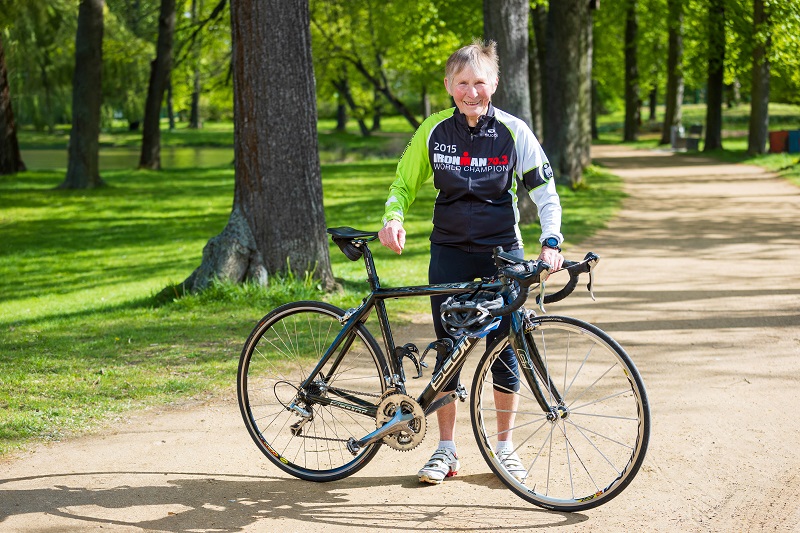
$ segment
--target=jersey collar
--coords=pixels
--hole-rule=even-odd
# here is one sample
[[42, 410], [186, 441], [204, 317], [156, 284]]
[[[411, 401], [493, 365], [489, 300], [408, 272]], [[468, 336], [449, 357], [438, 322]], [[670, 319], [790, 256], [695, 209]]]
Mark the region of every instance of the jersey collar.
[[482, 135], [486, 133], [487, 126], [494, 117], [495, 113], [495, 109], [492, 103], [490, 101], [489, 103], [486, 114], [479, 117], [474, 132], [471, 130], [465, 115], [456, 108], [454, 115], [458, 125], [470, 131], [474, 134], [480, 134]]

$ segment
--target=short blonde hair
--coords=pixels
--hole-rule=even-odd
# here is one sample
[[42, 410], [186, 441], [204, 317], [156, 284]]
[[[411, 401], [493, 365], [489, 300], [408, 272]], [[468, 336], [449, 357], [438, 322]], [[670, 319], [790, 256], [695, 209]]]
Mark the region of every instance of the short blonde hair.
[[474, 71], [483, 73], [493, 80], [499, 76], [499, 60], [496, 49], [496, 42], [492, 40], [484, 41], [480, 39], [474, 39], [472, 43], [459, 49], [448, 58], [445, 68], [445, 77], [452, 82], [453, 78], [466, 67], [471, 67]]

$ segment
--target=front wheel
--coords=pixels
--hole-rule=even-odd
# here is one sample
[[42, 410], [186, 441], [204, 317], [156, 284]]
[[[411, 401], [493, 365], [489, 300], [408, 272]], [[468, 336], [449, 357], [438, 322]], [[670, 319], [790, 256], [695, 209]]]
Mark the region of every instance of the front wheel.
[[[521, 375], [519, 391], [494, 385], [491, 367], [508, 343], [508, 339], [498, 339], [478, 364], [472, 385], [471, 410], [473, 428], [480, 450], [490, 467], [515, 494], [534, 504], [552, 510], [574, 512], [598, 506], [618, 495], [632, 480], [641, 466], [648, 445], [650, 426], [649, 406], [643, 382], [631, 359], [613, 339], [593, 325], [569, 317], [546, 316], [533, 319], [534, 328], [525, 334], [534, 367], [539, 366], [539, 370], [528, 372], [544, 395], [547, 411], [541, 407], [529, 382]], [[498, 436], [509, 435], [520, 463], [503, 462], [495, 452]]]
[[386, 388], [382, 370], [383, 356], [374, 338], [363, 325], [358, 325], [322, 367], [315, 368], [342, 329], [340, 319], [344, 311], [327, 303], [302, 301], [286, 304], [275, 309], [261, 320], [247, 339], [240, 358], [237, 380], [239, 406], [248, 431], [258, 447], [272, 463], [293, 476], [309, 481], [332, 481], [351, 475], [367, 464], [379, 449], [380, 443], [364, 446], [354, 457], [347, 448], [349, 438], [357, 440], [375, 430], [376, 409]]

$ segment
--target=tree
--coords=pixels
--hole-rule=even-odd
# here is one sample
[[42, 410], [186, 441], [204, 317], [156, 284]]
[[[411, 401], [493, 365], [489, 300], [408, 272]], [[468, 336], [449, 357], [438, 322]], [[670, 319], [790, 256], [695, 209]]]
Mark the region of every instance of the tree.
[[769, 9], [765, 4], [765, 0], [754, 0], [753, 35], [754, 47], [752, 65], [751, 94], [751, 110], [749, 122], [748, 141], [748, 154], [760, 154], [765, 152], [768, 133], [769, 119], [768, 109], [770, 88], [770, 71], [769, 50], [771, 43], [770, 16]]
[[[531, 107], [531, 92], [529, 83], [528, 60], [529, 39], [528, 34], [528, 18], [529, 4], [528, 0], [484, 0], [484, 37], [496, 41], [501, 72], [499, 84], [492, 101], [500, 108], [516, 116], [531, 126], [532, 122]], [[520, 221], [524, 223], [534, 223], [537, 218], [537, 208], [527, 194], [518, 194]], [[522, 183], [518, 182], [518, 191], [525, 191]]]
[[139, 168], [143, 168], [157, 170], [161, 168], [160, 153], [160, 117], [162, 105], [171, 74], [174, 31], [175, 27], [175, 0], [161, 0], [156, 58], [152, 61], [150, 78], [144, 116], [141, 152]]
[[235, 172], [234, 200], [230, 219], [221, 234], [209, 240], [203, 251], [202, 263], [183, 284], [190, 291], [202, 290], [214, 278], [239, 282], [249, 278], [265, 285], [269, 273], [281, 272], [289, 268], [298, 273], [312, 272], [326, 289], [334, 285], [327, 241], [317, 140], [315, 86], [311, 49], [308, 0], [299, 0], [288, 3], [282, 0], [231, 0], [231, 18], [233, 53]]
[[531, 127], [541, 142], [544, 138], [543, 123], [543, 108], [545, 83], [544, 72], [546, 59], [545, 44], [547, 10], [545, 4], [539, 3], [531, 7], [530, 16], [531, 35], [529, 37], [529, 76], [531, 116]]
[[[200, 111], [201, 70], [200, 69], [201, 58], [200, 51], [200, 38], [198, 37], [197, 42], [192, 43], [191, 48], [193, 66], [192, 81], [192, 89], [189, 120], [189, 128], [196, 129], [201, 128]], [[197, 24], [199, 20], [198, 12], [202, 9], [201, 0], [192, 0], [191, 5], [191, 15], [193, 24]]]
[[638, 38], [637, 0], [627, 0], [626, 9], [625, 42], [625, 112], [623, 141], [628, 142], [636, 141], [638, 137], [638, 129], [640, 118], [640, 109], [639, 80], [637, 50]]
[[484, 37], [495, 41], [500, 60], [501, 80], [493, 99], [497, 106], [520, 118], [530, 126], [532, 122], [530, 99], [530, 87], [528, 75], [528, 18], [529, 4], [528, 0], [484, 0]]
[[683, 69], [683, 0], [668, 0], [668, 46], [667, 69], [667, 79], [665, 109], [665, 115], [660, 144], [669, 144], [671, 140], [671, 127], [680, 125], [682, 120], [682, 104], [684, 88]]
[[16, 173], [25, 170], [25, 166], [22, 160], [18, 143], [16, 125], [13, 114], [6, 64], [2, 32], [0, 32], [0, 175]]
[[722, 111], [724, 83], [725, 49], [726, 45], [725, 24], [725, 0], [710, 0], [708, 11], [708, 88], [706, 119], [706, 133], [704, 145], [704, 151], [722, 149]]
[[102, 96], [102, 46], [104, 25], [103, 20], [104, 0], [82, 0], [79, 8], [77, 29], [75, 43], [75, 66], [73, 88], [72, 126], [68, 154], [68, 164], [66, 177], [59, 188], [76, 189], [93, 188], [105, 185], [99, 174], [99, 142]]
[[582, 163], [583, 155], [589, 149], [583, 146], [586, 139], [582, 132], [590, 109], [586, 61], [587, 54], [585, 34], [589, 13], [589, 2], [585, 0], [560, 0], [549, 5], [546, 40], [547, 56], [544, 127], [544, 149], [557, 176], [566, 180], [573, 187], [579, 186], [582, 182], [584, 168]]

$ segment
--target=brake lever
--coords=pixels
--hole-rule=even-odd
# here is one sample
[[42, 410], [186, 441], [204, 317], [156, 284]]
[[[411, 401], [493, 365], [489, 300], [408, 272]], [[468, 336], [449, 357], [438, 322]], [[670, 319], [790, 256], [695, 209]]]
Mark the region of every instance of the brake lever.
[[[539, 308], [543, 314], [546, 314], [546, 311], [544, 307], [545, 291], [545, 281], [550, 274], [551, 273], [549, 268], [545, 268], [539, 275], [540, 277], [539, 296], [538, 300]], [[544, 278], [541, 276], [544, 275]]]
[[545, 282], [543, 279], [540, 283], [539, 298], [538, 297], [539, 308], [543, 314], [547, 314], [543, 304], [545, 296]]
[[597, 301], [593, 293], [594, 281], [594, 268], [597, 264], [599, 260], [598, 256], [592, 252], [588, 252], [585, 260], [587, 261], [588, 267], [589, 281], [587, 285], [587, 288], [593, 301]]

